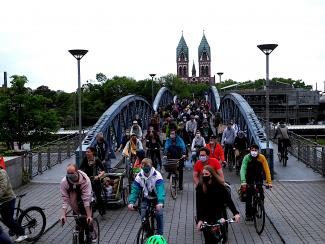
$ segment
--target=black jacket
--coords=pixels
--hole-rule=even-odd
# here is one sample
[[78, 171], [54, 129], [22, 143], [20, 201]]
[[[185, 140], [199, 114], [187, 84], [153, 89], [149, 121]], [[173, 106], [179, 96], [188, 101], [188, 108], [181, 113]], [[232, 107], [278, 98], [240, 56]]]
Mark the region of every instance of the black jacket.
[[197, 186], [196, 191], [196, 197], [197, 219], [199, 221], [206, 221], [211, 224], [216, 223], [220, 218], [225, 217], [222, 214], [227, 205], [230, 209], [234, 215], [239, 213], [236, 208], [227, 189], [222, 185], [218, 183], [213, 182], [210, 186], [209, 184], [206, 193], [203, 192], [203, 187], [201, 183]]

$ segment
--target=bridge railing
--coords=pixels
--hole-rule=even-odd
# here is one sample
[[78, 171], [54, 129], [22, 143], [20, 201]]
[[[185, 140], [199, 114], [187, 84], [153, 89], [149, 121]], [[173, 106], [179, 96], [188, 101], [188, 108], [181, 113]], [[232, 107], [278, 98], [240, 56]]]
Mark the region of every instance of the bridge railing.
[[[288, 151], [300, 161], [302, 161], [308, 167], [312, 168], [314, 171], [319, 173], [325, 176], [325, 147], [322, 146], [310, 140], [299, 135], [289, 131], [289, 135], [291, 143], [291, 147], [288, 148]], [[271, 138], [273, 138], [276, 129], [276, 125], [272, 124], [270, 132], [271, 134]], [[277, 141], [274, 142], [277, 143]]]
[[26, 172], [28, 172], [29, 178], [32, 178], [39, 174], [41, 174], [48, 169], [49, 169], [55, 165], [62, 163], [62, 161], [73, 156], [75, 151], [78, 146], [79, 141], [79, 137], [78, 133], [71, 135], [67, 136], [55, 141], [50, 142], [44, 145], [34, 148], [25, 155], [25, 161], [23, 167]]

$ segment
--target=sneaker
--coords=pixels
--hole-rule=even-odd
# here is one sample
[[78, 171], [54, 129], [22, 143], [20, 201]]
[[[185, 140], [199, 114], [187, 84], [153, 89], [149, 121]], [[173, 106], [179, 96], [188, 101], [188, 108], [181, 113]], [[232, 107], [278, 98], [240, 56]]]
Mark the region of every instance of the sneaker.
[[29, 237], [26, 235], [21, 235], [23, 236], [19, 236], [15, 241], [16, 242], [21, 242], [27, 239]]
[[91, 233], [90, 231], [90, 235], [91, 241], [92, 243], [96, 243], [97, 241], [97, 236], [96, 231], [92, 231]]

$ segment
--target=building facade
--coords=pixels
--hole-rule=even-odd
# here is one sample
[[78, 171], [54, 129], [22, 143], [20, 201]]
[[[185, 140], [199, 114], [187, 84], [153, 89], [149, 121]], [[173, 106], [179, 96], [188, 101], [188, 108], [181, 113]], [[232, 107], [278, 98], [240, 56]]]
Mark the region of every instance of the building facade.
[[197, 77], [196, 69], [194, 61], [193, 62], [191, 76], [189, 76], [189, 50], [185, 40], [183, 34], [182, 35], [178, 45], [176, 49], [177, 75], [179, 77], [184, 81], [188, 83], [198, 83], [215, 84], [215, 76], [211, 77], [211, 52], [210, 47], [204, 33], [200, 43], [198, 49], [198, 66], [199, 74]]
[[[294, 88], [289, 85], [283, 85], [271, 82], [270, 83], [270, 93], [269, 97], [270, 99], [269, 103], [270, 105], [269, 109], [270, 121], [276, 123], [282, 120], [287, 123], [294, 125], [301, 124], [313, 123], [318, 119], [320, 95], [318, 91], [313, 91], [300, 88]], [[246, 89], [244, 90], [234, 90], [221, 92], [221, 95], [231, 92], [236, 92], [242, 95], [252, 108], [257, 116], [264, 119], [266, 118], [265, 108], [266, 100], [266, 91], [263, 89]]]

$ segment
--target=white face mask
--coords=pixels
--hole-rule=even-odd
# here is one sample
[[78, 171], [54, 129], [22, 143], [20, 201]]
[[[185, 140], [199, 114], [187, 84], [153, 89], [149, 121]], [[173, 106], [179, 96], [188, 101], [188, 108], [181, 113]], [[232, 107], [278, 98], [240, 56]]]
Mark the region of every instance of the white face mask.
[[258, 153], [257, 151], [251, 151], [250, 153], [252, 157], [257, 157]]

